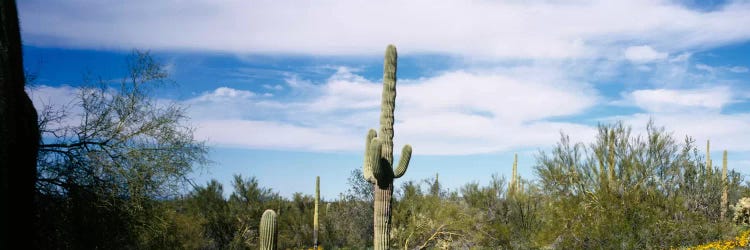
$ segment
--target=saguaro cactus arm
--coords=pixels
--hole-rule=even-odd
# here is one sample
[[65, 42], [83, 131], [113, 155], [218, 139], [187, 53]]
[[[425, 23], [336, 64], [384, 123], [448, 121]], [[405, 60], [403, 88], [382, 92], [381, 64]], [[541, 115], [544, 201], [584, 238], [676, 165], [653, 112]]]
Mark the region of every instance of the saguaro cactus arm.
[[382, 171], [383, 166], [380, 155], [382, 148], [382, 144], [381, 140], [377, 138], [373, 138], [370, 144], [369, 150], [367, 153], [369, 172], [364, 174], [366, 179], [369, 177], [368, 181], [374, 184], [376, 184], [384, 178], [383, 169]]
[[394, 178], [398, 178], [402, 176], [403, 176], [407, 169], [410, 161], [412, 150], [411, 145], [408, 144], [403, 147], [401, 157], [398, 166], [395, 170], [394, 174]]
[[377, 133], [374, 129], [370, 129], [366, 137], [366, 142], [364, 158], [363, 169], [363, 174], [365, 179], [369, 182], [375, 184], [375, 179], [373, 175], [373, 165], [378, 165], [375, 167], [379, 167], [380, 149], [379, 144], [377, 150], [373, 150], [373, 145], [371, 142], [376, 139]]

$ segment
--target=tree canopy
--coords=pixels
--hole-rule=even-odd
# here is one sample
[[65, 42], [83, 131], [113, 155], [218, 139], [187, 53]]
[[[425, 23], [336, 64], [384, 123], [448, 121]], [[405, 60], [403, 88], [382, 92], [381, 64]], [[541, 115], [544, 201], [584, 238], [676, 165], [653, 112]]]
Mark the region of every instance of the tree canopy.
[[[188, 175], [198, 166], [207, 162], [207, 146], [193, 137], [193, 129], [186, 124], [185, 108], [175, 103], [166, 103], [154, 97], [152, 91], [168, 82], [164, 66], [157, 62], [148, 52], [134, 51], [128, 59], [127, 74], [114, 84], [107, 80], [88, 81], [79, 89], [77, 98], [66, 106], [60, 107], [47, 106], [41, 111], [39, 126], [42, 133], [42, 142], [39, 148], [37, 188], [43, 222], [55, 225], [41, 225], [53, 237], [48, 237], [51, 244], [60, 237], [76, 239], [81, 236], [79, 243], [84, 245], [100, 243], [119, 247], [133, 237], [138, 238], [144, 231], [155, 230], [149, 223], [160, 215], [150, 214], [154, 201], [176, 195], [189, 183]], [[95, 242], [98, 238], [85, 235], [77, 230], [91, 231], [92, 235], [101, 235], [102, 242]], [[121, 239], [111, 240], [104, 236], [112, 232]]]

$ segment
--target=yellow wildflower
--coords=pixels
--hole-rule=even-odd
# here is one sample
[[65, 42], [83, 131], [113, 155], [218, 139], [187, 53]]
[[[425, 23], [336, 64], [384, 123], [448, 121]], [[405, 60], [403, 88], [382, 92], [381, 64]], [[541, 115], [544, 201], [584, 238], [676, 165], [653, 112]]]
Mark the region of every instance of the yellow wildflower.
[[750, 229], [744, 231], [739, 235], [733, 239], [716, 241], [693, 247], [686, 249], [697, 250], [716, 250], [735, 249], [741, 247], [748, 247], [750, 242]]

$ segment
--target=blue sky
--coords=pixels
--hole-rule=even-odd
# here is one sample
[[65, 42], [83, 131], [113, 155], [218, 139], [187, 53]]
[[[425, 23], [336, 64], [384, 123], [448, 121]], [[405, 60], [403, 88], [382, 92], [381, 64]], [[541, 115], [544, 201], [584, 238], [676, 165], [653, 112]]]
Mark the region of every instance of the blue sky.
[[288, 196], [295, 192], [312, 193], [315, 175], [321, 175], [323, 196], [330, 199], [345, 191], [350, 170], [360, 167], [366, 131], [378, 126], [383, 54], [386, 44], [396, 44], [399, 54], [395, 141], [397, 149], [408, 142], [415, 148], [410, 168], [399, 182], [429, 178], [438, 172], [442, 183], [453, 190], [472, 180], [485, 184], [493, 173], [509, 176], [514, 152], [519, 154], [519, 174], [533, 179], [534, 154], [555, 145], [562, 130], [575, 141], [591, 142], [597, 124], [621, 120], [641, 133], [650, 117], [680, 138], [690, 134], [701, 144], [710, 139], [715, 160], [723, 149], [729, 150], [729, 166], [747, 175], [750, 171], [750, 28], [750, 2], [746, 1], [440, 1], [312, 1], [301, 3], [297, 1], [56, 1], [27, 0], [18, 2], [27, 70], [38, 75], [35, 84], [27, 89], [36, 105], [64, 103], [71, 98], [87, 73], [107, 80], [122, 77], [126, 57], [132, 49], [150, 50], [166, 67], [177, 84], [158, 91], [158, 99], [186, 104], [197, 138], [209, 142], [213, 164], [194, 174], [198, 183], [215, 178], [228, 185], [233, 174], [258, 177], [261, 184]]

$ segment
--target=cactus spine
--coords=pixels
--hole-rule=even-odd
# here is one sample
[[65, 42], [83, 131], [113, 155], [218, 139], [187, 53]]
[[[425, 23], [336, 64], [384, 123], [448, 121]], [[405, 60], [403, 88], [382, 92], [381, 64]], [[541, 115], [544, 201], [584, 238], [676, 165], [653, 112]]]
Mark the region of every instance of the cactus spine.
[[320, 178], [318, 175], [316, 178], [315, 203], [314, 208], [314, 226], [313, 237], [314, 249], [318, 250], [319, 240], [318, 242], [319, 222], [319, 212], [320, 190]]
[[728, 202], [728, 189], [727, 168], [727, 152], [725, 149], [723, 153], [722, 175], [722, 188], [721, 205], [720, 216], [721, 220], [724, 220], [726, 215]]
[[404, 146], [398, 166], [394, 172], [393, 165], [393, 130], [396, 88], [397, 52], [395, 46], [389, 45], [386, 50], [384, 62], [383, 86], [380, 124], [380, 134], [373, 129], [369, 129], [366, 139], [366, 148], [363, 167], [363, 174], [365, 179], [374, 185], [374, 250], [390, 249], [390, 231], [391, 207], [393, 188], [393, 180], [402, 176], [407, 170], [411, 155], [412, 149], [408, 144]]
[[277, 215], [273, 210], [269, 209], [263, 213], [260, 224], [260, 250], [276, 250], [277, 244]]

